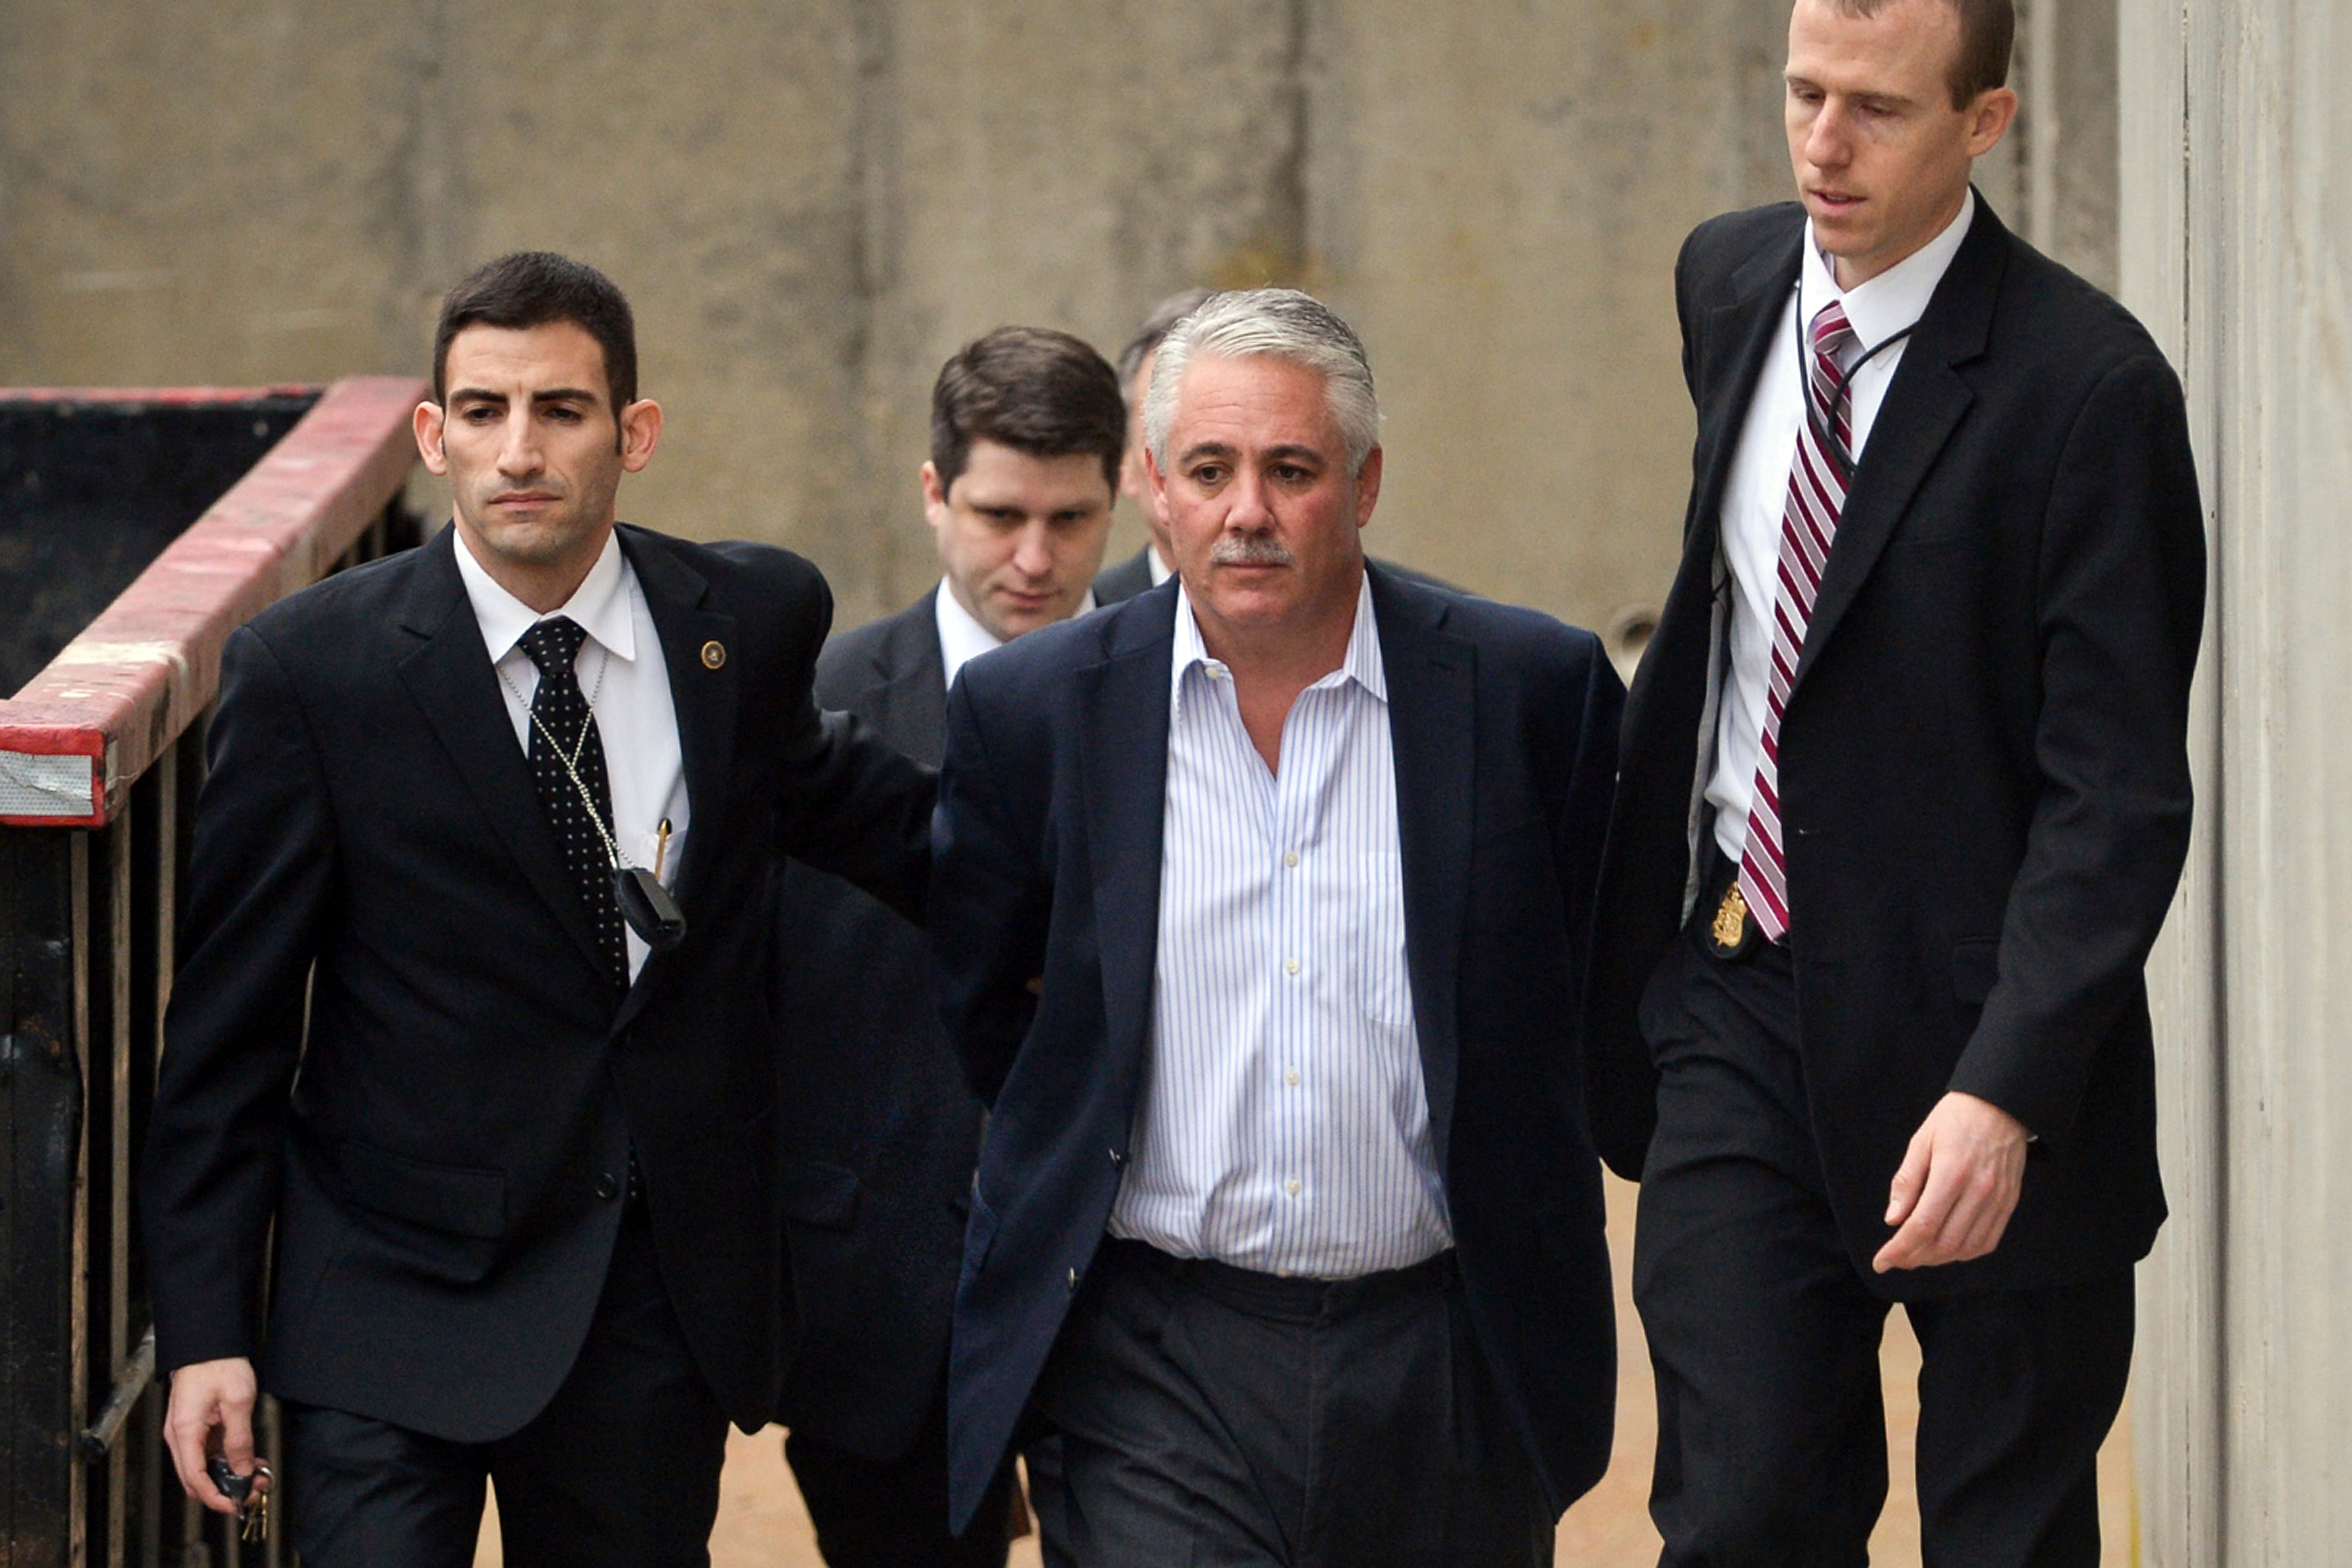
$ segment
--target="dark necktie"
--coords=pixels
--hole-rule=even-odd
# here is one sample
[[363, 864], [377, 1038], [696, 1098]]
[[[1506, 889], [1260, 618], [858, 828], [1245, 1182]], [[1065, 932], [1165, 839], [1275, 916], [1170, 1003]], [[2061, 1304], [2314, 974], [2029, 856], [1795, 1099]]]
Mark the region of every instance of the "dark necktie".
[[1835, 439], [1842, 457], [1852, 449], [1847, 389], [1841, 382], [1839, 360], [1856, 340], [1840, 303], [1832, 300], [1811, 322], [1806, 385], [1807, 415], [1800, 430], [1785, 499], [1767, 710], [1738, 887], [1765, 937], [1775, 943], [1784, 940], [1790, 923], [1779, 795], [1778, 749], [1781, 720], [1847, 492], [1843, 471], [1825, 449], [1824, 437]]
[[591, 707], [575, 673], [576, 658], [586, 635], [583, 628], [566, 616], [538, 622], [519, 643], [539, 669], [541, 678], [530, 706], [530, 764], [545, 812], [580, 894], [611, 978], [625, 987], [629, 983], [625, 930], [611, 879], [613, 862], [605, 836], [612, 824], [612, 806], [605, 759]]

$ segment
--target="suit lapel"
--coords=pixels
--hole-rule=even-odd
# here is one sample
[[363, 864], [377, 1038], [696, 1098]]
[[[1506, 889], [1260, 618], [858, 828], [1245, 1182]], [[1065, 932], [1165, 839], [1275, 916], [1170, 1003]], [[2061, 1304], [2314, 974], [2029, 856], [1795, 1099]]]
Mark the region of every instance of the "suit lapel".
[[938, 629], [935, 589], [893, 619], [881, 649], [886, 664], [880, 670], [888, 720], [881, 726], [897, 747], [928, 766], [938, 767], [943, 755], [946, 731], [946, 678]]
[[605, 966], [578, 891], [562, 858], [512, 727], [502, 691], [455, 561], [455, 527], [446, 527], [419, 552], [415, 583], [401, 622], [421, 643], [398, 665], [398, 673], [490, 824], [494, 837], [508, 850], [530, 884], [600, 975]]
[[[676, 557], [659, 536], [623, 524], [619, 535], [656, 629], [673, 700], [690, 816], [686, 853], [675, 881], [675, 894], [691, 933], [696, 917], [695, 897], [716, 857], [724, 851], [740, 685], [734, 642], [735, 618], [707, 608], [708, 581]], [[624, 1026], [676, 959], [654, 952], [642, 968], [616, 1027]], [[715, 668], [705, 653], [713, 644], [721, 651]]]
[[1444, 601], [1399, 588], [1376, 568], [1368, 568], [1390, 701], [1390, 729], [1395, 768], [1408, 969], [1433, 1142], [1440, 1170], [1445, 1169], [1459, 1060], [1457, 980], [1467, 898], [1475, 732], [1475, 648], [1465, 640], [1443, 631]]
[[1802, 237], [1802, 214], [1796, 212], [1790, 232], [1737, 270], [1732, 279], [1733, 299], [1706, 313], [1695, 377], [1699, 395], [1700, 424], [1693, 453], [1699, 483], [1686, 540], [1686, 552], [1703, 551], [1712, 558], [1717, 539], [1724, 496], [1755, 392], [1796, 281]]
[[1117, 1062], [1140, 1063], [1145, 1049], [1155, 967], [1162, 855], [1175, 593], [1171, 589], [1144, 594], [1102, 617], [1106, 658], [1077, 671], [1080, 759], [1108, 1045]]
[[1974, 398], [1954, 366], [1983, 353], [2006, 254], [2006, 231], [1979, 195], [1970, 227], [1906, 346], [1864, 447], [1823, 574], [1791, 688], [1790, 700], [1870, 574], [1925, 478]]

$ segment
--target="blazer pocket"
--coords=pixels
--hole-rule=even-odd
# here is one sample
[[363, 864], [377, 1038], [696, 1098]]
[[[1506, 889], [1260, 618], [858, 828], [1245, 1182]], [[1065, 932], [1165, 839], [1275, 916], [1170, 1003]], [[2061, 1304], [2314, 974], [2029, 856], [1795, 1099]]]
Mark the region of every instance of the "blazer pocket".
[[1952, 958], [1953, 986], [1957, 998], [1965, 1005], [1980, 1005], [1986, 1002], [1998, 979], [1998, 937], [1964, 939], [1954, 943]]
[[505, 1176], [502, 1171], [425, 1163], [354, 1142], [343, 1142], [337, 1148], [336, 1160], [353, 1202], [373, 1213], [458, 1236], [492, 1240], [506, 1234]]
[[861, 1183], [856, 1172], [835, 1165], [809, 1160], [786, 1160], [782, 1170], [782, 1209], [789, 1219], [834, 1229], [848, 1229], [855, 1221]]

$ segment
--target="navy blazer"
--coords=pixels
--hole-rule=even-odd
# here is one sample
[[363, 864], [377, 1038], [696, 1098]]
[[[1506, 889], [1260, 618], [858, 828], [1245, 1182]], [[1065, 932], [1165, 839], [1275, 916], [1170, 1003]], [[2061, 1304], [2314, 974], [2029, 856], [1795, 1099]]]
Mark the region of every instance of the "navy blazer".
[[[1610, 1448], [1615, 1379], [1612, 1314], [1598, 1163], [1583, 1122], [1577, 1018], [1598, 863], [1612, 787], [1622, 688], [1595, 638], [1535, 613], [1407, 583], [1374, 565], [1369, 571], [1390, 695], [1411, 982], [1436, 1157], [1445, 1183], [1469, 1321], [1556, 1510], [1599, 1479]], [[949, 734], [934, 834], [932, 922], [943, 1013], [976, 1088], [992, 1102], [958, 1292], [950, 1374], [953, 1520], [968, 1521], [1007, 1447], [1105, 1227], [1120, 1179], [1148, 1052], [1155, 967], [1175, 587], [1165, 584], [1115, 608], [1034, 633], [967, 666], [949, 702]]]
[[[950, 1319], [984, 1110], [965, 1084], [932, 1001], [929, 950], [921, 930], [847, 881], [794, 860], [779, 879], [777, 1008], [782, 1194], [791, 1279], [790, 1355], [778, 1419], [797, 1431], [881, 1462], [904, 1455], [940, 1396], [948, 1352]], [[913, 760], [935, 767], [944, 745], [946, 688], [932, 590], [900, 612], [832, 638], [818, 660], [814, 693], [821, 707], [850, 712]]]

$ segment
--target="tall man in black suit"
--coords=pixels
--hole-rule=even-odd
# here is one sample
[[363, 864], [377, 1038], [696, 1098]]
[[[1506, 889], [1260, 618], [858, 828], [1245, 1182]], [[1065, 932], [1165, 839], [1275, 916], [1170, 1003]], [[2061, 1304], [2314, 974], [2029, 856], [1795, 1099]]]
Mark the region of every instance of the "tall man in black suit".
[[1213, 298], [1162, 343], [1146, 412], [1154, 497], [1175, 542], [1177, 579], [1110, 610], [1037, 632], [968, 668], [950, 698], [931, 917], [949, 1030], [993, 1111], [974, 1193], [951, 1351], [950, 1452], [957, 1518], [969, 1518], [1030, 1411], [1062, 1440], [1069, 1550], [1080, 1563], [1548, 1563], [1555, 1520], [1604, 1468], [1615, 1375], [1598, 1165], [1583, 1128], [1576, 1003], [1612, 778], [1621, 691], [1595, 638], [1535, 614], [1405, 582], [1363, 562], [1360, 542], [1383, 470], [1371, 374], [1355, 333], [1307, 295], [1275, 289]]
[[2183, 736], [2204, 593], [2200, 516], [2179, 384], [2151, 341], [2119, 307], [2008, 234], [1969, 185], [1970, 168], [2011, 123], [2009, 0], [1797, 0], [1790, 30], [1786, 119], [1801, 202], [1711, 220], [1685, 245], [1676, 288], [1698, 434], [1683, 563], [1631, 697], [1594, 959], [1595, 1104], [1611, 1163], [1642, 1180], [1634, 1283], [1655, 1363], [1661, 1424], [1653, 1503], [1668, 1565], [1859, 1563], [1885, 1495], [1885, 1446], [1875, 1357], [1889, 1301], [1903, 1301], [1923, 1347], [1917, 1486], [1927, 1560], [1992, 1568], [2098, 1560], [2094, 1459], [2124, 1392], [2132, 1337], [2132, 1274], [2165, 1213], [2155, 1159], [2152, 1047], [2142, 972], [2182, 865], [2191, 804]]
[[[795, 862], [781, 879], [779, 1060], [793, 1348], [778, 1418], [790, 1428], [786, 1452], [832, 1568], [936, 1568], [1003, 1563], [1006, 1546], [1004, 1479], [960, 1539], [948, 1531], [946, 1378], [950, 1318], [983, 1116], [940, 1025], [923, 933], [848, 883]], [[1125, 435], [1125, 411], [1113, 369], [1085, 342], [1059, 331], [1006, 326], [968, 343], [943, 365], [932, 391], [930, 458], [920, 469], [925, 509], [944, 570], [942, 581], [901, 612], [833, 638], [817, 663], [818, 702], [859, 716], [911, 758], [936, 766], [944, 744], [947, 693], [962, 665], [990, 649], [1093, 606], [1088, 586], [1101, 562]]]
[[[493, 261], [449, 293], [436, 331], [435, 394], [415, 420], [424, 461], [449, 480], [456, 522], [424, 548], [336, 576], [268, 610], [226, 644], [142, 1195], [160, 1364], [173, 1370], [167, 1438], [189, 1494], [226, 1510], [204, 1468], [208, 1446], [249, 1472], [256, 1379], [284, 1401], [294, 1544], [313, 1568], [470, 1563], [488, 1478], [496, 1482], [509, 1564], [705, 1563], [728, 1418], [755, 1428], [775, 1405], [778, 1269], [765, 898], [772, 845], [851, 877], [911, 911], [922, 901], [930, 780], [916, 763], [815, 710], [809, 689], [831, 602], [813, 567], [772, 547], [697, 545], [614, 522], [616, 486], [653, 457], [662, 411], [637, 395], [631, 311], [603, 274], [544, 252]], [[625, 917], [615, 868], [657, 879], [685, 918], [681, 941], [642, 886]]]

